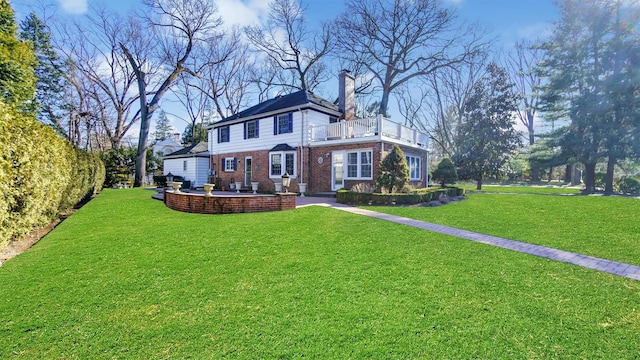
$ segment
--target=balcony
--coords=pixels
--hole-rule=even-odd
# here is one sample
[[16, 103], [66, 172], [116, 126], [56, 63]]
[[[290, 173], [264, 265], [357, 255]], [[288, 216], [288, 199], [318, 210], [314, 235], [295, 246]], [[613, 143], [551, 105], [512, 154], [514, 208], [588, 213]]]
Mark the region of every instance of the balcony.
[[313, 145], [320, 143], [326, 144], [349, 143], [369, 141], [383, 140], [404, 145], [421, 148], [428, 149], [428, 135], [419, 131], [394, 122], [379, 115], [378, 117], [374, 118], [357, 119], [339, 122], [327, 125], [315, 126], [310, 127], [309, 141]]

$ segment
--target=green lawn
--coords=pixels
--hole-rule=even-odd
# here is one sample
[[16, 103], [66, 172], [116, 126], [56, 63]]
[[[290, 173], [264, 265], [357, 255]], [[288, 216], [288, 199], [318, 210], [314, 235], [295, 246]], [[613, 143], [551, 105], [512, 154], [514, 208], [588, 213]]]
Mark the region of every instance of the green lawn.
[[640, 265], [640, 199], [616, 197], [576, 196], [548, 196], [517, 194], [470, 194], [468, 200], [436, 208], [414, 207], [366, 207], [373, 210], [507, 238], [556, 248], [623, 262]]
[[476, 190], [476, 185], [462, 185], [459, 187], [465, 188], [467, 192], [474, 193], [480, 192], [483, 193], [511, 193], [534, 194], [560, 195], [571, 194], [580, 194], [580, 189], [576, 188], [559, 187], [551, 185], [547, 186], [534, 186], [512, 185], [507, 186], [505, 185], [484, 185], [480, 191]]
[[0, 358], [48, 359], [141, 358], [245, 358], [249, 359], [296, 358], [339, 359], [355, 358], [486, 358], [521, 359], [580, 358], [634, 359], [640, 356], [637, 343], [640, 332], [640, 282], [331, 209], [313, 206], [285, 212], [209, 216], [180, 213], [166, 209], [161, 202], [151, 200], [149, 190], [106, 190], [30, 250], [0, 267]]

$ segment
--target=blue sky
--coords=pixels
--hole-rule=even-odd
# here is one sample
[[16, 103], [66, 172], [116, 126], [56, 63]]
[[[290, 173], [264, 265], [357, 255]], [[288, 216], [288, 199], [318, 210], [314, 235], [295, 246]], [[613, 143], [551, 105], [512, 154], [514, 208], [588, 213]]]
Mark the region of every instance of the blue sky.
[[[558, 15], [558, 10], [553, 4], [553, 0], [441, 0], [444, 5], [453, 7], [457, 9], [461, 18], [476, 21], [485, 26], [507, 43], [512, 43], [515, 38], [533, 37], [544, 32]], [[216, 0], [218, 5], [225, 20], [242, 24], [253, 23], [265, 15], [267, 8], [267, 0]], [[50, 0], [59, 13], [77, 16], [86, 12], [91, 5], [103, 3], [114, 9], [124, 12], [132, 8], [141, 7], [141, 0], [113, 0], [109, 1], [81, 0]], [[340, 13], [344, 7], [344, 0], [303, 0], [308, 7], [307, 16], [313, 21], [330, 20]], [[40, 1], [28, 0], [10, 0], [19, 17], [27, 12], [30, 6]]]
[[[532, 39], [544, 37], [552, 26], [552, 22], [558, 18], [560, 12], [553, 4], [553, 0], [441, 0], [443, 5], [455, 8], [458, 12], [459, 18], [471, 22], [477, 22], [489, 31], [488, 38], [496, 38], [498, 49], [510, 50], [516, 40], [527, 38]], [[215, 0], [221, 15], [226, 24], [250, 25], [258, 23], [265, 18], [268, 10], [268, 0]], [[135, 8], [142, 7], [142, 0], [111, 0], [107, 1], [85, 0], [44, 0], [49, 2], [52, 6], [46, 10], [50, 14], [55, 13], [59, 19], [72, 18], [80, 18], [93, 5], [104, 4], [108, 7], [123, 13]], [[318, 23], [323, 20], [328, 21], [334, 18], [344, 10], [344, 0], [303, 0], [308, 8], [306, 15], [311, 23]], [[38, 3], [42, 0], [10, 0], [16, 14], [18, 22], [29, 12], [34, 3]], [[175, 119], [172, 123], [177, 130], [182, 131], [185, 124]], [[326, 87], [332, 87], [334, 82], [330, 82]], [[332, 88], [326, 91], [333, 94]], [[135, 130], [130, 134], [135, 137]], [[176, 109], [171, 112], [180, 112]], [[337, 87], [337, 74], [335, 83]]]

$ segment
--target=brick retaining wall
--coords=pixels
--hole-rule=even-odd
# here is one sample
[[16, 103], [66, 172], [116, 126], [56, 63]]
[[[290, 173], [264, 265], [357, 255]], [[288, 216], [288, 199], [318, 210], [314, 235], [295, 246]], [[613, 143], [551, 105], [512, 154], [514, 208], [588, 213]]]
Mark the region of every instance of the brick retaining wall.
[[238, 195], [204, 196], [204, 194], [178, 193], [171, 191], [164, 191], [164, 204], [171, 209], [184, 212], [208, 214], [219, 214], [240, 213], [270, 211], [290, 210], [296, 207], [296, 193], [286, 193], [271, 195]]

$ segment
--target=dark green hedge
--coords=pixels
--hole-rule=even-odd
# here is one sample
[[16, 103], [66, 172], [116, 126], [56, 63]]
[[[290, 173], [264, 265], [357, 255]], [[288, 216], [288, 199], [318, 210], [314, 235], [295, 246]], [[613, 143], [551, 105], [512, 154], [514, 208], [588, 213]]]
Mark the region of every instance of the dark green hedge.
[[104, 165], [97, 155], [74, 147], [67, 141], [58, 136], [53, 129], [36, 121], [33, 117], [16, 111], [0, 102], [0, 247], [11, 239], [25, 234], [31, 230], [49, 223], [62, 212], [67, 210], [87, 197], [101, 190], [105, 177]]
[[370, 193], [364, 193], [352, 192], [348, 190], [339, 190], [336, 194], [338, 203], [353, 205], [410, 205], [429, 202], [433, 200], [437, 200], [441, 195], [454, 196], [464, 195], [465, 191], [463, 188], [451, 187], [445, 188], [432, 188], [420, 189], [410, 193], [396, 193], [392, 194]]

